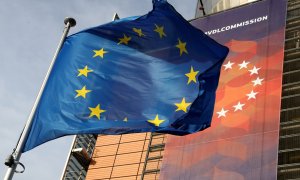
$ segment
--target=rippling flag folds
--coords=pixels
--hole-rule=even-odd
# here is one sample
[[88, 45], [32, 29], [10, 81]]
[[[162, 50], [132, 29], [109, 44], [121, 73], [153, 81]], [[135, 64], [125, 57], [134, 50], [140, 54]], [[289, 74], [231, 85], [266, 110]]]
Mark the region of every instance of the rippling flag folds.
[[158, 132], [179, 135], [184, 135], [200, 131], [210, 126], [215, 100], [215, 92], [218, 84], [220, 68], [228, 52], [228, 48], [224, 47], [208, 37], [204, 33], [190, 25], [172, 6], [165, 1], [153, 0], [153, 10], [144, 16], [123, 19], [85, 30], [70, 36], [66, 40], [53, 68], [34, 116], [33, 123], [23, 151], [27, 151], [45, 142], [62, 136], [76, 134], [116, 134], [146, 132]]

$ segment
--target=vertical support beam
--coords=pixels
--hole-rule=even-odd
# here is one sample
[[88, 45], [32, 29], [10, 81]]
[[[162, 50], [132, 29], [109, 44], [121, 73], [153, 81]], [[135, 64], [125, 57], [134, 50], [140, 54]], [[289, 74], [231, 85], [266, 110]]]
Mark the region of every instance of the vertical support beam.
[[65, 163], [65, 164], [61, 178], [61, 180], [63, 180], [65, 176], [68, 164], [70, 160], [72, 150], [74, 147], [77, 136], [78, 135], [75, 135], [72, 142], [71, 148], [70, 148], [68, 157]]
[[118, 146], [116, 150], [115, 157], [113, 162], [112, 169], [110, 174], [110, 178], [109, 179], [113, 178], [112, 177], [113, 170], [116, 160], [120, 145], [122, 139], [122, 135], [120, 135], [120, 140], [119, 138]]
[[141, 180], [144, 180], [145, 170], [146, 172], [147, 163], [149, 156], [150, 149], [152, 142], [153, 137], [152, 132], [150, 135], [148, 148], [147, 151], [146, 155], [143, 169], [141, 177]]
[[[139, 162], [138, 170], [136, 176], [136, 180], [138, 179], [139, 170], [140, 168], [143, 155], [143, 151], [144, 151], [147, 139], [147, 134], [149, 133], [145, 133], [144, 143], [143, 146], [140, 159]], [[147, 161], [144, 161], [144, 165], [146, 162]]]

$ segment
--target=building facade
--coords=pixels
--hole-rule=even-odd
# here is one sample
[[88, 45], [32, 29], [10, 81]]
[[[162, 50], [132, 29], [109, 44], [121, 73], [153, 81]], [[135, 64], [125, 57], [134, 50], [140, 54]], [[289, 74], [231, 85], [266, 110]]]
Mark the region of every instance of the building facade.
[[[114, 136], [106, 135], [78, 135], [75, 139], [63, 174], [62, 179], [85, 179], [90, 180], [94, 179], [101, 180], [130, 180], [134, 179], [151, 180], [159, 179], [161, 163], [164, 153], [164, 149], [167, 135], [154, 133], [140, 133], [138, 134], [130, 134]], [[277, 175], [278, 179], [300, 179], [300, 80], [300, 0], [288, 0], [288, 6], [286, 24], [286, 31], [283, 81], [282, 84], [282, 91], [279, 146], [278, 155], [278, 168]], [[207, 15], [252, 2], [255, 0], [203, 0], [204, 8]], [[197, 3], [196, 18], [203, 16], [203, 13], [200, 7], [200, 2]]]
[[300, 2], [296, 0], [289, 0], [288, 5], [285, 36], [285, 47], [284, 66], [282, 88], [281, 114], [280, 131], [279, 147], [278, 156], [278, 179], [300, 179], [300, 48], [299, 44], [300, 40]]
[[[210, 14], [220, 12], [225, 10], [243, 5], [249, 3], [257, 1], [258, 0], [202, 0], [203, 4], [203, 8], [204, 8], [206, 14]], [[196, 18], [204, 16], [203, 15], [203, 13], [201, 9], [199, 9], [201, 6], [200, 0], [199, 2], [198, 0], [196, 14]]]
[[74, 144], [70, 151], [70, 155], [67, 161], [65, 169], [61, 179], [68, 180], [73, 180], [94, 179], [101, 180], [99, 179], [108, 180], [131, 180], [135, 179], [154, 180], [159, 179], [160, 168], [163, 156], [166, 137], [166, 135], [157, 133], [140, 133], [136, 134], [114, 135], [101, 135], [97, 136], [91, 135], [79, 135], [75, 137]]

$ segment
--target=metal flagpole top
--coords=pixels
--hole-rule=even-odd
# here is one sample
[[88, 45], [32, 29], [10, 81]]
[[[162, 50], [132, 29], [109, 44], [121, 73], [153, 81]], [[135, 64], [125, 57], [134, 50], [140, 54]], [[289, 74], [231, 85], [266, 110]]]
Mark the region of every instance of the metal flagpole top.
[[70, 17], [66, 17], [64, 21], [64, 22], [66, 26], [69, 22], [70, 26], [70, 27], [74, 27], [76, 24], [76, 20], [74, 18]]
[[120, 19], [117, 13], [115, 13], [113, 17], [112, 21], [119, 20]]

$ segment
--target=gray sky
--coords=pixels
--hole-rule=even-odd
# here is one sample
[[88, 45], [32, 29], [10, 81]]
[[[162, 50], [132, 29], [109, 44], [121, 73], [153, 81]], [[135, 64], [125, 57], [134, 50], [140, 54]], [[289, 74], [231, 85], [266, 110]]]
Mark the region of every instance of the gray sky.
[[[86, 28], [96, 26], [111, 21], [113, 15], [116, 11], [120, 17], [125, 17], [145, 14], [152, 9], [151, 0], [67, 0], [18, 0], [0, 0], [0, 68], [0, 136], [1, 140], [0, 153], [1, 160], [0, 165], [0, 178], [4, 177], [7, 168], [4, 164], [4, 160], [12, 151], [24, 126], [35, 99], [45, 75], [62, 33], [64, 26], [63, 21], [66, 16], [74, 17], [77, 21], [77, 26], [71, 29], [70, 34], [74, 33]], [[54, 180], [60, 178], [72, 140], [72, 135], [52, 141], [23, 154], [20, 161], [26, 166], [26, 171], [22, 174], [15, 174], [14, 179], [19, 180], [29, 179], [32, 180]], [[186, 19], [190, 19], [194, 17], [197, 0], [168, 0]]]

